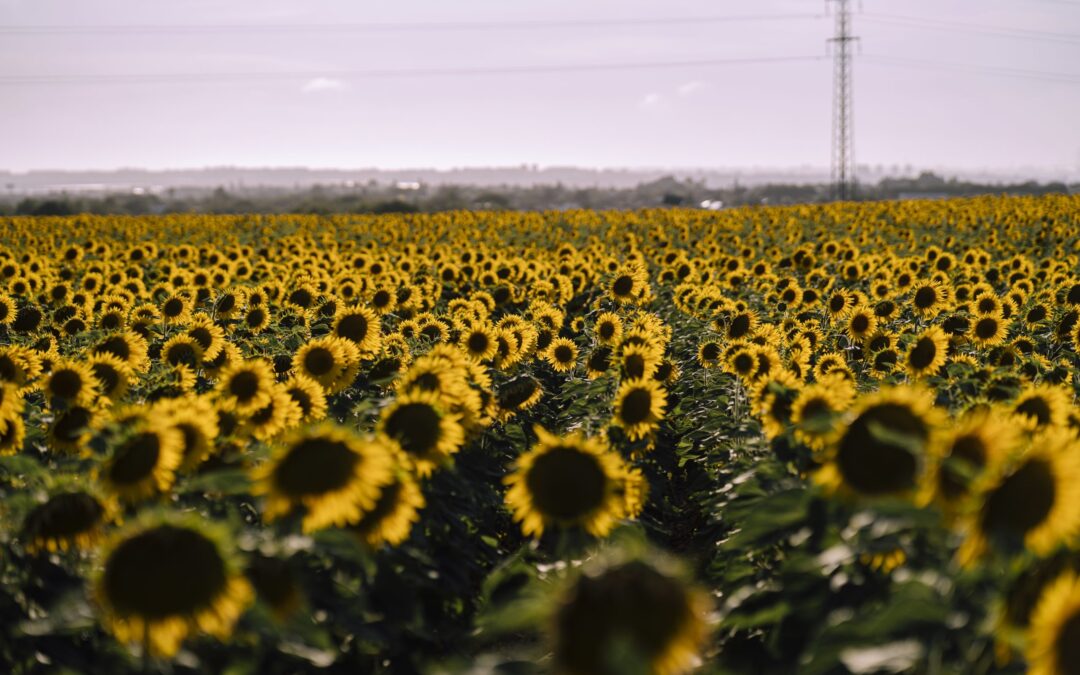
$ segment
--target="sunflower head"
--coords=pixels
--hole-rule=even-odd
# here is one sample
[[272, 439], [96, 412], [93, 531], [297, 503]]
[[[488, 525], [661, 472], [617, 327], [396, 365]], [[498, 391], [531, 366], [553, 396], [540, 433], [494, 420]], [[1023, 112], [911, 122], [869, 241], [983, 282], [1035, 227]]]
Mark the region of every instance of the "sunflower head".
[[1023, 450], [997, 459], [985, 469], [971, 489], [974, 497], [964, 519], [965, 540], [959, 552], [960, 562], [970, 564], [989, 551], [1011, 554], [1027, 549], [1038, 555], [1046, 555], [1075, 537], [1080, 530], [1080, 441], [1068, 430], [1056, 427], [1038, 431]]
[[828, 451], [827, 462], [814, 478], [828, 490], [857, 497], [870, 498], [911, 495], [924, 470], [924, 456], [942, 423], [942, 413], [934, 408], [932, 395], [925, 390], [913, 388], [895, 388], [880, 391], [862, 398], [848, 414], [845, 425]]
[[54, 494], [31, 510], [24, 519], [20, 535], [28, 552], [48, 551], [52, 552], [72, 549], [87, 550], [100, 540], [103, 527], [115, 516], [115, 506], [108, 500], [85, 490], [70, 490]]
[[557, 525], [563, 527], [578, 526], [596, 537], [605, 536], [619, 519], [628, 516], [624, 487], [629, 477], [628, 470], [620, 456], [607, 448], [601, 441], [573, 434], [560, 438], [536, 427], [539, 442], [517, 460], [515, 471], [505, 479], [509, 489], [506, 496], [507, 503], [526, 535], [539, 536], [547, 528]]
[[151, 653], [166, 657], [175, 654], [184, 639], [194, 633], [205, 633], [221, 639], [227, 638], [239, 616], [253, 598], [250, 586], [237, 569], [224, 533], [193, 519], [174, 517], [152, 519], [146, 517], [115, 536], [102, 554], [100, 572], [94, 584], [94, 596], [102, 611], [104, 624], [121, 643], [140, 643]]
[[641, 672], [662, 675], [679, 675], [692, 669], [707, 633], [705, 615], [709, 604], [703, 594], [683, 580], [678, 572], [644, 560], [628, 560], [581, 574], [563, 594], [553, 622], [555, 671], [569, 675], [603, 675], [627, 672], [626, 666], [633, 663]]
[[241, 415], [249, 414], [267, 405], [271, 396], [271, 390], [274, 383], [274, 374], [272, 365], [263, 359], [246, 360], [231, 362], [222, 370], [218, 379], [217, 394], [223, 405]]
[[655, 380], [636, 380], [632, 379], [623, 381], [616, 394], [613, 423], [623, 429], [630, 440], [642, 439], [654, 430], [662, 419], [666, 406], [666, 393]]
[[302, 526], [305, 532], [353, 523], [374, 506], [380, 489], [391, 480], [392, 452], [383, 442], [362, 439], [343, 427], [324, 423], [311, 428], [294, 432], [278, 444], [270, 461], [254, 470], [255, 494], [266, 494], [264, 515], [270, 521], [294, 511], [303, 512]]
[[437, 393], [414, 391], [402, 395], [382, 412], [378, 425], [378, 432], [404, 453], [407, 460], [421, 476], [426, 476], [460, 449], [464, 442], [464, 432], [458, 415], [446, 413]]

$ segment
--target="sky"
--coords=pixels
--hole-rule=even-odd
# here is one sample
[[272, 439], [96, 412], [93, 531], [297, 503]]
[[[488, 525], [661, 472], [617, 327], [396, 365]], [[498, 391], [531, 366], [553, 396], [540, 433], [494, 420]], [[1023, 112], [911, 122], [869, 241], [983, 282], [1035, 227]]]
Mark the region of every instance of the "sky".
[[[835, 23], [825, 0], [652, 0], [397, 0], [0, 0], [0, 169], [193, 168], [203, 166], [278, 166], [406, 168], [521, 165], [603, 167], [825, 167], [829, 165], [833, 67], [827, 43]], [[855, 156], [860, 165], [1080, 171], [1080, 0], [855, 0], [853, 7]]]

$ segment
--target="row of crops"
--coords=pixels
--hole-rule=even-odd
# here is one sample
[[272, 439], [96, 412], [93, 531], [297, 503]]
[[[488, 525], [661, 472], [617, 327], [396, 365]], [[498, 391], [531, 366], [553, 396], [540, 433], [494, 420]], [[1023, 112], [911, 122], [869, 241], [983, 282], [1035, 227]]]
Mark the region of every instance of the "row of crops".
[[1080, 197], [1044, 197], [739, 209], [357, 216], [221, 216], [8, 218], [0, 229], [0, 662], [3, 672], [440, 673], [879, 673], [1080, 673], [1080, 409], [1075, 405], [1080, 338]]

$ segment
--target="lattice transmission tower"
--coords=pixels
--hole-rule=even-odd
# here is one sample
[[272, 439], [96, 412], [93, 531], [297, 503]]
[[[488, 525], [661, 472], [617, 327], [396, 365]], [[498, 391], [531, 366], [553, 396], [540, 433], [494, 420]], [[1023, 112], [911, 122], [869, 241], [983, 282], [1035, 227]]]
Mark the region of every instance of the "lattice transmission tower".
[[856, 181], [855, 174], [853, 132], [852, 75], [851, 61], [854, 43], [859, 39], [851, 34], [850, 0], [829, 0], [836, 3], [835, 34], [829, 41], [832, 47], [834, 62], [831, 177], [835, 199], [846, 200], [854, 197]]

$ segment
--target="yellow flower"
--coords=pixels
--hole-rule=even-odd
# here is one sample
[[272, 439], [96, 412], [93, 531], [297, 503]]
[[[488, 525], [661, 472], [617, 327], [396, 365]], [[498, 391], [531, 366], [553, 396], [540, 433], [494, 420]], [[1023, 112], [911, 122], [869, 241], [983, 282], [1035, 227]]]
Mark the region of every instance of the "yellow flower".
[[269, 522], [297, 510], [303, 510], [302, 528], [306, 532], [358, 522], [364, 513], [374, 507], [381, 489], [391, 481], [392, 455], [381, 441], [362, 439], [343, 427], [325, 423], [293, 433], [276, 446], [272, 459], [254, 470], [254, 494], [267, 495], [263, 514]]
[[102, 611], [102, 623], [121, 643], [140, 643], [152, 654], [169, 657], [177, 652], [182, 642], [191, 634], [204, 633], [222, 640], [228, 638], [237, 619], [254, 598], [250, 586], [238, 571], [222, 533], [200, 521], [170, 516], [166, 518], [144, 519], [116, 535], [101, 557], [101, 568], [93, 586], [93, 594]]
[[[566, 527], [577, 526], [597, 537], [604, 537], [619, 520], [629, 515], [627, 509], [628, 502], [624, 487], [629, 475], [622, 458], [597, 439], [571, 434], [560, 438], [539, 427], [534, 428], [540, 440], [532, 449], [518, 458], [513, 472], [504, 480], [509, 487], [505, 500], [526, 535], [539, 537], [545, 529], [554, 526]], [[639, 477], [632, 477], [635, 483], [632, 489], [637, 489]]]

